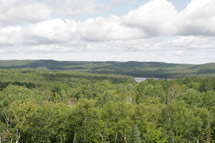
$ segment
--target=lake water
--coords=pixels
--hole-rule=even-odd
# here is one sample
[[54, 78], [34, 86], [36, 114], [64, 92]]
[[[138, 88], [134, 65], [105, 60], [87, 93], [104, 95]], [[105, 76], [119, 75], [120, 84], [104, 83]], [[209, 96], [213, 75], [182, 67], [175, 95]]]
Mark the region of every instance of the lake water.
[[[134, 77], [137, 83], [138, 81], [138, 83], [144, 81], [148, 79], [149, 79], [151, 78], [141, 77]], [[152, 79], [158, 80], [160, 78], [154, 78]]]
[[137, 83], [144, 81], [148, 79], [149, 78], [139, 77], [135, 77], [136, 82], [139, 82]]

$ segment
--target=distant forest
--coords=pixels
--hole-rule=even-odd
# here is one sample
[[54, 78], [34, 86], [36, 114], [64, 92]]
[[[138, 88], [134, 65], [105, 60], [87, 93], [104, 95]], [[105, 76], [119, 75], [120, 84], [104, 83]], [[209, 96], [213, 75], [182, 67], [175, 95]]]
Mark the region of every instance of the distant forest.
[[50, 70], [56, 70], [73, 71], [88, 72], [92, 73], [109, 74], [118, 74], [131, 76], [138, 77], [144, 77], [165, 78], [174, 78], [197, 77], [215, 77], [215, 63], [211, 63], [199, 65], [185, 64], [176, 64], [156, 62], [136, 62], [132, 61], [126, 62], [91, 62], [65, 61], [43, 60], [12, 60], [8, 61], [0, 61], [0, 69], [27, 69]]

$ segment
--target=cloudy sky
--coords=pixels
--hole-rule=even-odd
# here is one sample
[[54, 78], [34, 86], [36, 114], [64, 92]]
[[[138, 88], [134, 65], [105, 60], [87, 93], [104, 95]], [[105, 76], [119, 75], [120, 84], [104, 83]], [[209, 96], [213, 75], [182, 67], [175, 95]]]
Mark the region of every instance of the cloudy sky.
[[193, 63], [198, 64], [210, 62], [215, 62], [215, 0], [0, 0], [0, 60], [11, 59], [45, 59], [85, 61], [154, 61], [178, 63]]

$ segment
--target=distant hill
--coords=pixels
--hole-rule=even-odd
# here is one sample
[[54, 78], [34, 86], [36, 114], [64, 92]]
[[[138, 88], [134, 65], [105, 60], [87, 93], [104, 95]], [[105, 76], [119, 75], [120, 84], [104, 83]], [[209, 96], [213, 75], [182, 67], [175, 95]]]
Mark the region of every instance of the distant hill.
[[61, 70], [78, 71], [95, 73], [110, 74], [119, 74], [132, 76], [139, 77], [145, 77], [168, 78], [175, 78], [188, 77], [211, 76], [215, 76], [215, 63], [211, 63], [199, 65], [185, 64], [177, 64], [158, 62], [137, 62], [133, 61], [125, 62], [116, 62], [112, 61], [104, 62], [94, 62], [72, 61], [65, 61], [45, 60], [0, 60], [0, 69], [27, 69], [50, 70]]

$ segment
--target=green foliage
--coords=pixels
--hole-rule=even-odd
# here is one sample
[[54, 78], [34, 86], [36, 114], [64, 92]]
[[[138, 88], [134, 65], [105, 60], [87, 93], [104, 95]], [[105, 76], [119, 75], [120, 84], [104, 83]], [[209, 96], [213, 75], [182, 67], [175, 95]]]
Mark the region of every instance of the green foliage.
[[18, 102], [22, 103], [23, 102], [27, 99], [31, 97], [33, 94], [34, 93], [30, 90], [24, 87], [20, 86], [15, 86], [10, 84], [10, 85], [7, 86], [0, 94], [0, 105], [1, 107], [5, 107], [9, 105], [11, 103], [15, 101]]
[[214, 89], [214, 85], [213, 81], [209, 78], [208, 79], [204, 79], [201, 83], [200, 88], [199, 86], [200, 90], [201, 91], [206, 91], [213, 90]]
[[95, 107], [95, 101], [93, 100], [89, 100], [85, 99], [81, 101], [77, 104], [77, 105], [72, 111], [72, 113], [70, 117], [69, 118], [70, 123], [69, 127], [71, 128], [74, 135], [73, 138], [73, 142], [81, 142], [85, 143], [94, 142], [98, 142], [98, 143], [102, 141], [101, 135], [101, 131], [103, 127], [103, 123], [101, 119], [101, 111]]
[[[170, 80], [159, 80], [149, 79], [140, 83], [136, 83], [132, 77], [124, 76], [86, 73], [80, 72], [37, 70], [0, 70], [0, 142], [21, 143], [181, 143], [188, 142], [190, 143], [215, 142], [215, 93], [214, 88], [215, 78], [193, 78]], [[122, 64], [123, 63], [107, 62], [106, 66], [112, 65], [126, 68], [130, 66], [138, 66], [142, 63], [134, 63], [130, 62]], [[88, 63], [86, 67], [91, 67], [99, 64], [98, 69], [103, 63]], [[85, 62], [76, 62], [73, 66], [85, 65]], [[145, 66], [160, 65], [157, 63], [145, 63]], [[161, 65], [171, 68], [178, 65], [172, 65], [165, 64]], [[50, 61], [46, 63], [50, 66], [54, 63]], [[30, 62], [30, 66], [35, 62]]]
[[141, 133], [142, 141], [145, 143], [164, 143], [168, 141], [162, 132], [162, 131], [160, 127], [158, 127], [158, 123], [163, 107], [163, 105], [161, 104], [152, 104], [148, 105], [144, 104], [139, 104], [135, 109], [135, 113], [133, 117], [133, 118], [135, 122], [138, 126]]
[[142, 103], [146, 102], [149, 103], [150, 101], [150, 99], [152, 99], [151, 101], [156, 101], [157, 98], [158, 102], [158, 103], [163, 102], [164, 104], [165, 100], [165, 93], [163, 87], [159, 85], [152, 85], [146, 82], [141, 82], [137, 87], [136, 91], [137, 93], [136, 98], [136, 102], [138, 103]]
[[193, 89], [190, 89], [185, 92], [181, 94], [180, 93], [179, 99], [183, 100], [184, 102], [191, 106], [202, 106], [203, 98], [203, 96], [200, 92]]

